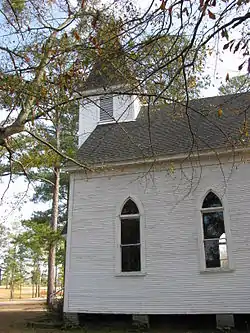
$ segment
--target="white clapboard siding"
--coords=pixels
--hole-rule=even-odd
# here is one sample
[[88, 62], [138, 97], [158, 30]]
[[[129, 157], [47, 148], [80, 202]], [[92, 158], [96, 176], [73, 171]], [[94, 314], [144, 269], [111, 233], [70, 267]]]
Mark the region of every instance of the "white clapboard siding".
[[[64, 311], [73, 312], [167, 314], [230, 313], [250, 313], [250, 166], [246, 163], [233, 170], [230, 180], [225, 185], [225, 180], [232, 170], [232, 164], [225, 165], [222, 173], [219, 166], [203, 167], [202, 176], [196, 185], [197, 178], [192, 179], [193, 184], [180, 177], [178, 170], [170, 176], [166, 171], [154, 172], [151, 177], [134, 174], [95, 178], [85, 181], [81, 174], [71, 175], [71, 197], [69, 218], [65, 297]], [[224, 197], [231, 234], [231, 246], [234, 270], [229, 272], [200, 272], [199, 234], [201, 230], [201, 201], [209, 187]], [[116, 276], [116, 215], [120, 205], [129, 195], [137, 197], [143, 206], [144, 212], [145, 260], [146, 276]], [[186, 174], [191, 174], [190, 170], [185, 170]], [[194, 191], [190, 191], [190, 186], [193, 186]]]

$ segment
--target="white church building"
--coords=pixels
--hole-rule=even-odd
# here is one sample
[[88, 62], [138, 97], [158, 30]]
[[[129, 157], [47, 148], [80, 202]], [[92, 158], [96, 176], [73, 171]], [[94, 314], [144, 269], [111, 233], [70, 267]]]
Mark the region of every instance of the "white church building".
[[86, 84], [86, 97], [80, 108], [79, 121], [79, 144], [78, 159], [89, 167], [87, 171], [73, 164], [67, 167], [70, 174], [70, 191], [68, 215], [64, 307], [64, 312], [73, 316], [80, 313], [103, 314], [128, 314], [145, 316], [159, 314], [213, 314], [233, 326], [233, 314], [250, 313], [250, 173], [247, 125], [250, 109], [250, 93], [192, 100], [186, 109], [185, 103], [168, 104], [153, 108], [140, 104], [138, 96], [126, 93], [126, 87], [116, 82], [104, 86], [102, 77], [92, 73]]

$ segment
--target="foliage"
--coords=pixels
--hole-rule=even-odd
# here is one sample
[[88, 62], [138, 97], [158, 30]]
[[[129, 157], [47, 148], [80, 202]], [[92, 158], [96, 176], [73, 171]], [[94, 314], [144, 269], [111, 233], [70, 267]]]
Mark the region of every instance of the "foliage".
[[8, 249], [9, 235], [9, 231], [4, 224], [0, 224], [0, 266], [2, 278], [4, 279], [3, 272], [5, 271], [3, 270], [6, 263], [5, 264], [5, 259], [8, 254]]
[[17, 243], [22, 244], [29, 252], [29, 257], [32, 258], [35, 256], [35, 258], [39, 258], [42, 260], [44, 255], [48, 250], [50, 243], [58, 239], [59, 235], [56, 233], [51, 232], [51, 229], [49, 225], [49, 221], [44, 213], [35, 212], [31, 218], [32, 219], [22, 221], [22, 226], [25, 227], [25, 231], [18, 235], [15, 240]]
[[0, 224], [0, 254], [2, 258], [4, 254], [8, 243], [8, 230], [4, 224]]
[[[201, 51], [194, 61], [195, 46], [188, 54], [185, 59], [180, 56], [174, 60], [171, 64], [165, 66], [166, 57], [172, 58], [177, 54], [179, 49], [183, 49], [189, 42], [187, 38], [176, 35], [162, 36], [155, 40], [156, 39], [151, 40], [151, 36], [149, 34], [142, 42], [137, 51], [132, 53], [131, 56], [134, 60], [139, 59], [139, 66], [135, 66], [135, 71], [139, 77], [149, 76], [151, 78], [145, 82], [145, 88], [146, 94], [156, 96], [155, 101], [160, 100], [160, 104], [162, 101], [161, 97], [163, 94], [166, 101], [180, 101], [185, 100], [186, 90], [188, 90], [189, 98], [196, 98], [200, 95], [200, 90], [209, 84], [209, 77], [204, 74], [205, 66], [205, 49]], [[186, 66], [185, 76], [183, 75], [182, 66]]]
[[[242, 64], [235, 64], [240, 70], [246, 67], [250, 71], [247, 21], [250, 17], [247, 0], [234, 0], [230, 2], [207, 0], [194, 1], [174, 0], [169, 4], [166, 0], [154, 1], [144, 9], [140, 9], [136, 3], [129, 1], [112, 2], [108, 4], [101, 4], [95, 0], [68, 1], [4, 0], [0, 5], [0, 102], [3, 115], [0, 125], [0, 167], [1, 175], [9, 175], [10, 183], [13, 179], [13, 175], [25, 175], [27, 181], [35, 184], [35, 201], [52, 202], [51, 209], [24, 223], [25, 231], [16, 240], [16, 247], [12, 247], [7, 261], [11, 272], [19, 272], [10, 258], [20, 256], [23, 244], [32, 261], [34, 282], [40, 280], [40, 266], [45, 254], [53, 247], [58, 236], [55, 230], [58, 218], [58, 209], [60, 213], [59, 219], [64, 220], [66, 208], [65, 201], [67, 194], [67, 176], [61, 175], [61, 169], [67, 161], [73, 162], [85, 170], [92, 170], [86, 163], [77, 161], [75, 153], [76, 147], [77, 109], [79, 101], [88, 101], [89, 94], [83, 93], [85, 82], [94, 64], [101, 63], [116, 69], [115, 74], [121, 82], [130, 83], [125, 92], [116, 86], [113, 90], [113, 94], [137, 94], [151, 105], [173, 101], [189, 101], [190, 97], [196, 97], [206, 81], [203, 75], [204, 61], [215, 45], [219, 44], [220, 48], [240, 55], [244, 58]], [[49, 221], [53, 225], [53, 231], [48, 226]], [[61, 181], [60, 194], [58, 189]]]
[[248, 92], [250, 91], [250, 76], [246, 74], [247, 75], [236, 76], [231, 78], [225, 83], [220, 86], [218, 90], [219, 90], [219, 94], [222, 95], [232, 94]]
[[[82, 99], [82, 85], [88, 74], [94, 58], [102, 56], [110, 59], [111, 46], [119, 38], [129, 68], [132, 61], [141, 75], [138, 82], [132, 87], [140, 94], [150, 95], [144, 88], [146, 83], [151, 83], [165, 75], [156, 91], [150, 92], [155, 102], [160, 99], [165, 100], [170, 96], [166, 94], [179, 79], [184, 86], [185, 94], [188, 98], [190, 86], [197, 86], [197, 75], [192, 73], [192, 67], [201, 68], [201, 58], [213, 41], [221, 40], [222, 47], [236, 53], [242, 54], [244, 61], [239, 67], [247, 66], [249, 57], [247, 28], [245, 26], [250, 15], [247, 9], [247, 1], [217, 2], [212, 0], [196, 2], [174, 1], [170, 4], [163, 0], [158, 7], [156, 2], [141, 11], [135, 3], [120, 4], [115, 2], [110, 5], [98, 5], [93, 1], [79, 1], [76, 6], [67, 0], [39, 2], [35, 0], [28, 2], [20, 0], [3, 1], [2, 7], [1, 28], [8, 33], [2, 37], [0, 72], [1, 101], [5, 108], [6, 115], [0, 131], [0, 143], [10, 153], [14, 144], [11, 139], [17, 134], [25, 131], [34, 136], [40, 120], [47, 117], [56, 106], [68, 104], [72, 100]], [[110, 29], [106, 34], [102, 34], [102, 27], [112, 15], [119, 24], [119, 29]], [[237, 39], [232, 34], [238, 29], [242, 33]], [[149, 36], [145, 42], [145, 30]], [[152, 60], [146, 62], [147, 57]], [[174, 80], [168, 79], [171, 75]]]
[[3, 263], [4, 273], [3, 277], [6, 284], [10, 286], [10, 299], [13, 299], [14, 295], [14, 289], [18, 286], [20, 287], [23, 283], [25, 279], [26, 273], [26, 272], [24, 264], [25, 256], [25, 250], [22, 244], [17, 245], [13, 244], [14, 245], [10, 246], [6, 255]]
[[42, 270], [44, 270], [47, 264], [50, 244], [55, 242], [58, 243], [58, 260], [57, 265], [62, 268], [64, 257], [63, 241], [59, 231], [57, 232], [53, 232], [50, 227], [48, 216], [45, 212], [35, 212], [29, 220], [22, 220], [22, 231], [17, 235], [9, 234], [9, 248], [4, 258], [3, 266], [4, 272], [4, 280], [6, 284], [10, 286], [11, 292], [10, 298], [13, 298], [14, 291], [17, 287], [21, 288], [24, 283], [29, 281], [36, 286], [36, 291], [33, 296], [40, 296], [40, 286], [42, 282]]

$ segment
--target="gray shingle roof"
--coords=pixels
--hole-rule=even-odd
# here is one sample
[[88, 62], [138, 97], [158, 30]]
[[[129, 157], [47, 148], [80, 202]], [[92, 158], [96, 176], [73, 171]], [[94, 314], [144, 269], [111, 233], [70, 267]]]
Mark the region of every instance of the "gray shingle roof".
[[[91, 164], [107, 163], [128, 161], [153, 157], [164, 157], [184, 153], [215, 149], [224, 147], [229, 148], [240, 148], [248, 142], [248, 136], [240, 134], [245, 120], [249, 119], [250, 109], [250, 93], [222, 96], [199, 99], [190, 101], [188, 109], [182, 104], [171, 104], [162, 106], [158, 108], [150, 108], [143, 106], [136, 121], [99, 125], [96, 128], [86, 141], [80, 148], [78, 152], [78, 159]], [[218, 113], [219, 108], [223, 110], [223, 115], [219, 118]]]

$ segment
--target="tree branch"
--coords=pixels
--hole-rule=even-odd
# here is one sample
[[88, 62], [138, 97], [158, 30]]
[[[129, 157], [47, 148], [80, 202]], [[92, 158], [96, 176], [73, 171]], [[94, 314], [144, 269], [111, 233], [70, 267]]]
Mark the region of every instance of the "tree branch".
[[94, 171], [88, 166], [89, 165], [83, 164], [72, 158], [66, 155], [62, 152], [55, 148], [53, 145], [46, 141], [42, 138], [34, 133], [26, 129], [25, 132], [26, 132], [37, 140], [39, 141], [50, 148], [52, 150], [55, 152], [64, 159], [70, 161], [79, 166], [87, 171]]

